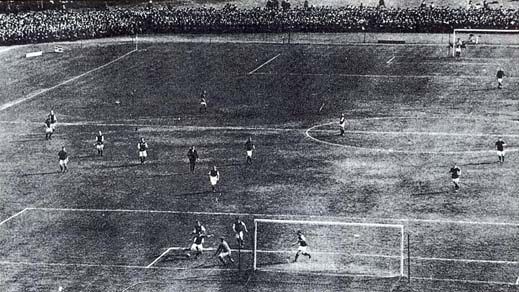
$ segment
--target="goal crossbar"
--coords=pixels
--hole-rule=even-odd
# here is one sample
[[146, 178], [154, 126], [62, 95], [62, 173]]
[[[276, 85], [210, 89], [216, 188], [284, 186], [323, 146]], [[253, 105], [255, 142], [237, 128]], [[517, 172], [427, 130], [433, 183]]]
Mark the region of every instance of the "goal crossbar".
[[458, 29], [454, 29], [453, 31], [452, 44], [452, 56], [455, 56], [456, 35], [458, 33], [484, 33], [493, 34], [491, 33], [498, 34], [508, 34], [519, 33], [519, 30], [512, 30], [492, 29], [471, 29], [462, 28]]
[[281, 224], [314, 225], [325, 225], [348, 226], [360, 227], [391, 228], [397, 229], [400, 233], [400, 262], [400, 276], [404, 277], [404, 259], [405, 241], [404, 224], [393, 224], [371, 223], [350, 222], [318, 221], [289, 220], [273, 219], [264, 219], [258, 218], [254, 220], [254, 231], [253, 254], [253, 270], [257, 270], [257, 253], [258, 223], [274, 223]]

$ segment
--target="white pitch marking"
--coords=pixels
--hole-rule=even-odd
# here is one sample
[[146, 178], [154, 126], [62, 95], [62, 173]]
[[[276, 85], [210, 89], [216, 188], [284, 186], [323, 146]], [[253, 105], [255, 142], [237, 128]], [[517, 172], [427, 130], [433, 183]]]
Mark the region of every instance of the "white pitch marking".
[[2, 225], [7, 222], [16, 217], [22, 214], [29, 209], [27, 208], [26, 208], [21, 211], [15, 214], [4, 220], [0, 222], [0, 225]]
[[436, 278], [416, 277], [411, 277], [411, 279], [420, 280], [431, 281], [452, 282], [463, 283], [480, 284], [501, 285], [514, 285], [514, 283], [509, 282], [491, 281], [475, 280], [455, 279]]
[[34, 98], [42, 94], [50, 91], [67, 84], [72, 82], [84, 76], [99, 70], [112, 64], [133, 53], [137, 51], [133, 50], [105, 64], [95, 68], [76, 76], [59, 83], [51, 87], [35, 91], [29, 94], [22, 98], [17, 99], [13, 101], [8, 102], [0, 106], [0, 111], [2, 111], [9, 108], [26, 101]]
[[151, 263], [147, 266], [146, 267], [146, 268], [150, 268], [151, 267], [160, 260], [168, 253], [173, 249], [171, 248], [169, 248], [165, 251]]
[[391, 57], [386, 63], [387, 65], [388, 63], [388, 65], [392, 63], [392, 61], [397, 57], [395, 56]]
[[267, 61], [255, 69], [249, 72], [247, 75], [250, 75], [254, 73], [258, 70], [260, 69], [274, 60], [282, 54], [280, 53], [278, 54]]
[[[269, 72], [265, 73], [260, 73], [248, 74], [251, 75], [277, 75], [302, 76], [334, 76], [347, 77], [370, 78], [389, 78], [413, 79], [436, 78], [442, 78], [453, 79], [457, 78], [464, 79], [494, 79], [494, 76], [470, 75], [407, 75], [388, 75], [366, 74], [356, 74], [334, 73], [303, 73], [281, 72]], [[508, 77], [508, 79], [519, 79], [519, 77]]]
[[[399, 132], [397, 131], [373, 131], [351, 130], [345, 130], [345, 133], [359, 134], [392, 135], [419, 135], [442, 136], [457, 136], [480, 137], [511, 137], [515, 138], [519, 137], [519, 134], [498, 134], [476, 133], [460, 133], [438, 132], [428, 132], [406, 131]], [[313, 130], [313, 132], [338, 132], [335, 130]], [[335, 122], [330, 123], [335, 125]], [[324, 126], [324, 124], [320, 126]]]
[[509, 222], [496, 222], [474, 221], [450, 220], [428, 219], [400, 218], [360, 217], [341, 217], [333, 216], [311, 215], [270, 214], [252, 213], [213, 212], [180, 211], [168, 210], [149, 210], [127, 209], [85, 209], [63, 208], [28, 207], [27, 210], [55, 211], [72, 212], [123, 212], [134, 213], [181, 214], [204, 215], [237, 216], [269, 217], [295, 217], [314, 218], [312, 217], [340, 220], [350, 220], [379, 221], [424, 223], [447, 224], [485, 225], [494, 226], [506, 226], [519, 227], [519, 223]]

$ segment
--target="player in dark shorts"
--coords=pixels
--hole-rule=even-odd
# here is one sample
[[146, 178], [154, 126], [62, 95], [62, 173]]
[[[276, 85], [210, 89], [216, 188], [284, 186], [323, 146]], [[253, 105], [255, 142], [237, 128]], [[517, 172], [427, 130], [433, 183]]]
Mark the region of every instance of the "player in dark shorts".
[[459, 186], [459, 180], [461, 172], [460, 168], [455, 164], [450, 170], [452, 181], [454, 184], [455, 188], [455, 192], [457, 192], [458, 191], [460, 187]]
[[310, 260], [311, 259], [311, 255], [308, 252], [308, 245], [305, 237], [299, 229], [297, 232], [298, 241], [293, 244], [294, 245], [298, 244], [298, 250], [295, 256], [294, 262], [297, 262], [298, 258], [300, 254], [307, 256]]
[[496, 150], [499, 160], [500, 163], [504, 163], [505, 157], [505, 152], [504, 148], [506, 145], [506, 143], [501, 139], [503, 138], [499, 137], [495, 144]]
[[187, 154], [189, 160], [190, 168], [190, 172], [193, 173], [195, 172], [195, 168], [196, 162], [199, 157], [196, 148], [195, 150], [195, 146], [191, 146]]

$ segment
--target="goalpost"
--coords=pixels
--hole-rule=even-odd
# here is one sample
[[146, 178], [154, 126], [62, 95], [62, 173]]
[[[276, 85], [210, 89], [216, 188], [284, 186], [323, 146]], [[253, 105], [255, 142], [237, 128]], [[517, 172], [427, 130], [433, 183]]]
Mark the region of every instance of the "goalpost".
[[489, 29], [454, 29], [452, 35], [452, 39], [450, 40], [452, 56], [455, 56], [455, 48], [459, 38], [462, 41], [463, 45], [500, 45], [519, 46], [519, 30], [511, 30]]
[[[404, 276], [405, 242], [404, 225], [398, 224], [389, 224], [346, 222], [307, 221], [292, 220], [254, 219], [253, 263], [252, 261], [253, 270], [288, 272], [294, 272], [332, 274], [351, 276], [366, 276], [383, 278]], [[297, 241], [297, 231], [301, 231], [306, 239], [311, 259], [300, 254], [298, 261], [293, 262], [298, 248]]]

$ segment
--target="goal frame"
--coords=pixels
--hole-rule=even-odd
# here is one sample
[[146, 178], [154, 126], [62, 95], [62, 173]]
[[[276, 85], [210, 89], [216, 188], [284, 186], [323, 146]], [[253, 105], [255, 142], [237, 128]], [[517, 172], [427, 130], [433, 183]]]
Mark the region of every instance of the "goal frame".
[[455, 57], [456, 36], [456, 33], [479, 33], [477, 32], [484, 33], [500, 33], [504, 34], [511, 33], [519, 33], [519, 30], [515, 30], [487, 29], [454, 29], [452, 35], [452, 43], [451, 41], [452, 47], [452, 56]]
[[391, 228], [398, 229], [401, 235], [400, 240], [400, 276], [403, 277], [405, 276], [404, 272], [405, 250], [405, 229], [403, 224], [394, 224], [372, 223], [348, 222], [324, 221], [315, 221], [293, 220], [268, 219], [254, 218], [254, 227], [253, 250], [253, 260], [252, 267], [253, 271], [257, 271], [257, 237], [258, 223], [290, 224], [309, 225], [328, 225], [345, 226], [368, 227], [374, 227]]

